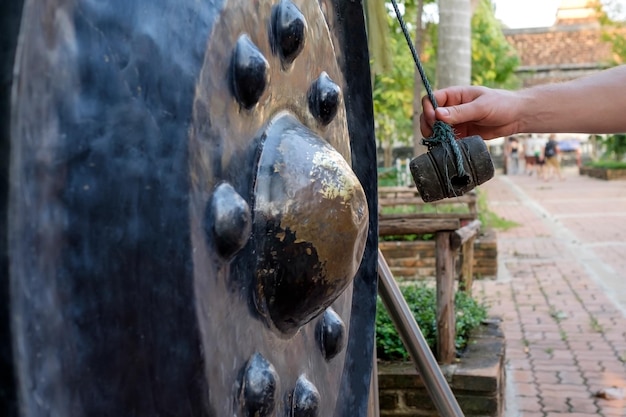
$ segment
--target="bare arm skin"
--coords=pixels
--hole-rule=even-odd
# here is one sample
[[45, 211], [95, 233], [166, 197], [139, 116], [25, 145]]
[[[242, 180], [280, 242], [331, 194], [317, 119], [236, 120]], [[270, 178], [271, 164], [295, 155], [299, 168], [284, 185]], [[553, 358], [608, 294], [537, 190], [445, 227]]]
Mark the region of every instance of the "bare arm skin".
[[451, 124], [459, 137], [479, 135], [485, 139], [490, 139], [520, 133], [615, 133], [626, 132], [626, 65], [621, 65], [589, 76], [566, 82], [539, 86], [517, 91], [509, 91], [476, 86], [464, 87], [451, 87], [436, 91], [435, 96], [439, 106], [436, 113], [426, 96], [422, 99], [423, 111], [420, 121], [422, 134], [426, 137], [430, 136], [435, 119]]

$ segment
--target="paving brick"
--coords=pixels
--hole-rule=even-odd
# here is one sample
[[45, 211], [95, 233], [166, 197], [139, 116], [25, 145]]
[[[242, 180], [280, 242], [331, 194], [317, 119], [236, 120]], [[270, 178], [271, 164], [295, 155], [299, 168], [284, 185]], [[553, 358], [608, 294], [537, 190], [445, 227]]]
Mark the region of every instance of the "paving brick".
[[[588, 266], [581, 260], [579, 248], [596, 257], [595, 261], [617, 271], [626, 270], [623, 242], [626, 238], [626, 228], [615, 228], [616, 220], [626, 225], [626, 188], [622, 182], [595, 180], [572, 171], [565, 171], [566, 181], [556, 183], [544, 183], [525, 175], [504, 177], [498, 176], [480, 187], [487, 195], [490, 208], [500, 216], [517, 222], [522, 226], [498, 232], [499, 277], [495, 282], [479, 284], [485, 298], [493, 301], [498, 311], [506, 311], [502, 325], [507, 341], [508, 374], [516, 394], [515, 401], [521, 417], [543, 417], [596, 415], [599, 409], [604, 417], [626, 416], [626, 411], [619, 404], [602, 402], [590, 395], [604, 387], [626, 382], [626, 319], [619, 308], [612, 303], [612, 294], [605, 294], [604, 289], [589, 273]], [[569, 241], [561, 236], [572, 236]], [[622, 232], [620, 239], [614, 237]]]
[[515, 383], [515, 384], [520, 383], [533, 383], [534, 381], [534, 374], [532, 371], [516, 370], [512, 372], [512, 376]]
[[558, 375], [558, 371], [551, 372], [549, 371], [535, 371], [535, 382], [539, 384], [559, 384], [560, 381]]
[[626, 401], [622, 400], [599, 400], [595, 403], [604, 411], [605, 410], [626, 410]]
[[546, 412], [570, 412], [570, 406], [568, 405], [569, 393], [564, 392], [559, 395], [559, 394], [552, 393], [547, 396], [541, 396], [542, 411]]
[[577, 372], [579, 368], [575, 365], [569, 364], [569, 361], [568, 364], [559, 365], [558, 363], [551, 365], [536, 364], [535, 369], [539, 369], [541, 373], [542, 372], [548, 372], [552, 374], [558, 382], [559, 378], [558, 373], [563, 371], [572, 372]]
[[542, 412], [542, 406], [540, 402], [539, 403], [539, 398], [535, 396], [529, 397], [520, 396], [516, 396], [517, 409], [524, 412], [524, 415], [526, 415], [526, 412]]
[[541, 394], [539, 395], [546, 396], [553, 396], [569, 398], [587, 398], [592, 399], [592, 395], [588, 390], [587, 386], [583, 384], [577, 385], [572, 385], [566, 386], [562, 384], [555, 385], [542, 385], [540, 388]]
[[[579, 371], [570, 372], [564, 371], [557, 372], [557, 377], [561, 385], [584, 385], [585, 381], [582, 375]], [[566, 389], [568, 388], [563, 388]]]
[[597, 415], [600, 409], [596, 404], [593, 398], [589, 397], [583, 398], [584, 397], [574, 398], [569, 399], [570, 410], [574, 413], [578, 413], [588, 415]]
[[[510, 371], [517, 391], [515, 401], [523, 417], [572, 416], [597, 415], [596, 399], [589, 395], [614, 380], [626, 381], [626, 372], [619, 355], [626, 355], [626, 321], [579, 261], [578, 254], [567, 247], [570, 242], [559, 240], [559, 231], [554, 229], [552, 221], [530, 208], [529, 201], [539, 206], [556, 219], [582, 242], [600, 243], [607, 232], [614, 231], [616, 224], [625, 225], [621, 230], [626, 237], [626, 187], [619, 184], [594, 180], [571, 173], [564, 183], [543, 185], [536, 178], [524, 176], [498, 177], [484, 185], [487, 192], [489, 204], [499, 215], [518, 222], [523, 226], [498, 233], [498, 252], [510, 280], [505, 284], [483, 285], [483, 290], [494, 299], [499, 300], [499, 308], [511, 312], [503, 317]], [[605, 244], [599, 252], [590, 246], [600, 261], [615, 265], [616, 271], [625, 269], [617, 261], [623, 257], [623, 248], [612, 253]], [[616, 220], [622, 216], [624, 221], [606, 227], [602, 216], [597, 215], [597, 204], [591, 201], [609, 201]], [[566, 314], [561, 320], [555, 320], [554, 311]], [[600, 406], [610, 413], [620, 407]], [[538, 402], [540, 398], [546, 407], [542, 410]], [[611, 258], [608, 253], [619, 254]], [[609, 416], [626, 414], [605, 414]]]
[[537, 396], [539, 393], [537, 386], [535, 383], [528, 383], [520, 382], [515, 384], [515, 390], [517, 395], [526, 396], [526, 397]]
[[544, 415], [544, 417], [589, 417], [589, 414], [585, 413], [575, 412], [549, 412]]

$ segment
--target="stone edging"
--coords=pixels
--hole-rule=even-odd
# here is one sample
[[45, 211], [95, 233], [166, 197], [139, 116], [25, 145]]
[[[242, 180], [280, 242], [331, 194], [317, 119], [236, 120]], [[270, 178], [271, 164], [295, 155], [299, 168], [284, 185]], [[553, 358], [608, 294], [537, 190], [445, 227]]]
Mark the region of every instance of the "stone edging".
[[622, 180], [626, 179], [626, 169], [613, 169], [592, 167], [584, 166], [579, 167], [579, 175], [586, 175], [595, 178], [606, 180]]
[[[435, 277], [435, 246], [434, 241], [387, 241], [379, 240], [379, 246], [395, 278], [401, 280], [421, 280]], [[476, 239], [474, 243], [474, 278], [496, 279], [498, 265], [497, 260], [497, 234], [495, 230], [484, 230]], [[460, 271], [460, 265], [457, 265], [457, 271]]]

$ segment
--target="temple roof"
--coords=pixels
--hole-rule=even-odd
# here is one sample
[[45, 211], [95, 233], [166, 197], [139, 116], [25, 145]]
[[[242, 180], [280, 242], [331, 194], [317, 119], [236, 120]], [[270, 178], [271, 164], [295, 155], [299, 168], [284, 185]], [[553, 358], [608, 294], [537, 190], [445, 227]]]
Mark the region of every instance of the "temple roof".
[[598, 0], [562, 0], [557, 11], [556, 18], [556, 25], [563, 25], [596, 22], [598, 17], [598, 12], [600, 4]]

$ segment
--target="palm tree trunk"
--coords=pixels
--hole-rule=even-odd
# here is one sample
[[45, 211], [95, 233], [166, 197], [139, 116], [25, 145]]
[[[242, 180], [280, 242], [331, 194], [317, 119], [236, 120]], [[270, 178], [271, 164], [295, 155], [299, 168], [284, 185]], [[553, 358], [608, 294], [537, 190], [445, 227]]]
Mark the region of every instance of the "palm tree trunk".
[[439, 10], [437, 75], [437, 87], [441, 88], [453, 85], [469, 85], [471, 81], [471, 0], [438, 0]]

